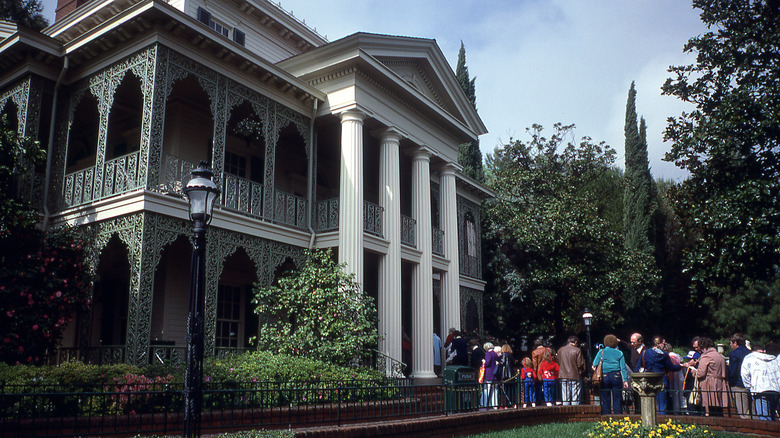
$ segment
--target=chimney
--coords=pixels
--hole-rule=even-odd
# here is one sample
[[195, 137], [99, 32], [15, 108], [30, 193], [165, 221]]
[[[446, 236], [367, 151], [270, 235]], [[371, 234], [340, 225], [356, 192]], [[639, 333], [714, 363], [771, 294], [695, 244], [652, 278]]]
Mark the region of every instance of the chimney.
[[72, 12], [77, 8], [82, 5], [88, 2], [90, 0], [57, 0], [57, 7], [55, 11], [55, 22], [60, 20]]

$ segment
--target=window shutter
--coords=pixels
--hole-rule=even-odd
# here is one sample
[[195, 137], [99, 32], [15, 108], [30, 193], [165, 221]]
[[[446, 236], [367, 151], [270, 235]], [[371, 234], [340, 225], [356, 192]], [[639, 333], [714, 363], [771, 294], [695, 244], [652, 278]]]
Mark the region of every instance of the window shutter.
[[245, 46], [245, 33], [240, 30], [236, 28], [234, 28], [233, 33], [233, 39], [234, 41], [242, 46]]
[[201, 7], [198, 7], [198, 20], [203, 23], [207, 25], [209, 25], [211, 14], [207, 11]]

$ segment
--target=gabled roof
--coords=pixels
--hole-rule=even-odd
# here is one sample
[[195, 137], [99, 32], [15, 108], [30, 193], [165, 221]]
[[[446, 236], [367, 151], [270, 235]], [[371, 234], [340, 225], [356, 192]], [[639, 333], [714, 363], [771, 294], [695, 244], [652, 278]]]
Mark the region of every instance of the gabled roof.
[[363, 33], [357, 33], [280, 62], [278, 65], [294, 75], [316, 86], [317, 80], [351, 64], [381, 76], [394, 90], [418, 101], [421, 106], [427, 107], [452, 124], [464, 130], [464, 134], [473, 138], [487, 132], [486, 128], [458, 83], [454, 73], [435, 40], [430, 39]]

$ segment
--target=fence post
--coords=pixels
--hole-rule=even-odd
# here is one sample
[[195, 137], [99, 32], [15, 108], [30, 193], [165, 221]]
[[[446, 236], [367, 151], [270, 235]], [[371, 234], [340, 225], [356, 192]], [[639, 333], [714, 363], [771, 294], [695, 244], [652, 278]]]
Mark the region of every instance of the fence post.
[[342, 383], [340, 380], [337, 385], [337, 424], [340, 428], [341, 424], [341, 393]]

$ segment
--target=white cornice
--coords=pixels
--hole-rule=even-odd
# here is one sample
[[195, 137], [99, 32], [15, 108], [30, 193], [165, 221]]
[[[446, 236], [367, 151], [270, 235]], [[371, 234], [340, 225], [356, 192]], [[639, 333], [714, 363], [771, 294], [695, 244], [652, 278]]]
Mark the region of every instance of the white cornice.
[[468, 176], [460, 172], [456, 172], [456, 181], [459, 194], [468, 193], [472, 196], [477, 199], [476, 202], [481, 202], [482, 200], [496, 197], [495, 193], [487, 187]]
[[466, 287], [484, 292], [485, 287], [487, 283], [485, 281], [463, 275], [461, 273], [460, 278], [460, 286]]
[[[85, 225], [135, 213], [146, 212], [164, 215], [183, 220], [189, 220], [188, 205], [184, 199], [155, 192], [140, 190], [68, 209], [59, 213], [52, 218], [52, 225]], [[311, 235], [305, 231], [286, 227], [252, 218], [216, 205], [214, 212], [214, 216], [210, 226], [259, 237], [301, 247], [307, 246]]]

